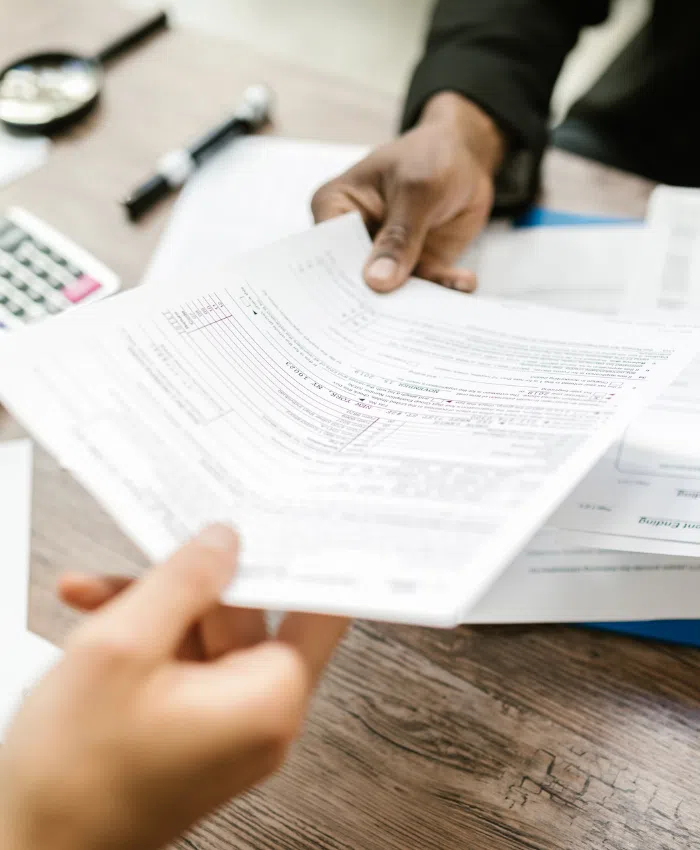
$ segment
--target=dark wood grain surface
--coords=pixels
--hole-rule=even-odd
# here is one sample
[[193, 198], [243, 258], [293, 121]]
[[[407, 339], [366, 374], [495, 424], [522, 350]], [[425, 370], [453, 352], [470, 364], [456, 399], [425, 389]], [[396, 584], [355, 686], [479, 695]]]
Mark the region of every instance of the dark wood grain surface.
[[[358, 623], [337, 655], [318, 696], [304, 736], [287, 768], [272, 782], [218, 813], [179, 843], [181, 850], [458, 850], [700, 850], [700, 651], [640, 642], [593, 631], [560, 627], [461, 628], [452, 632]], [[0, 206], [18, 202], [49, 220], [113, 266], [129, 284], [137, 282], [166, 220], [166, 207], [135, 229], [125, 224], [116, 200], [146, 173], [163, 151], [201, 131], [225, 113], [245, 85], [265, 79], [279, 92], [278, 133], [340, 141], [377, 142], [391, 134], [397, 105], [382, 95], [261, 56], [243, 47], [176, 30], [116, 65], [109, 75], [103, 108], [85, 127], [57, 143], [48, 167], [0, 192]], [[34, 479], [30, 625], [42, 635], [59, 642], [74, 620], [52, 594], [56, 575], [67, 567], [136, 574], [145, 566], [142, 557], [71, 477], [39, 450]], [[0, 0], [0, 61], [49, 43], [92, 51], [134, 18], [105, 0]], [[650, 186], [644, 182], [555, 152], [548, 157], [545, 173], [548, 203], [563, 209], [642, 214]], [[21, 429], [0, 412], [0, 439], [22, 434]]]

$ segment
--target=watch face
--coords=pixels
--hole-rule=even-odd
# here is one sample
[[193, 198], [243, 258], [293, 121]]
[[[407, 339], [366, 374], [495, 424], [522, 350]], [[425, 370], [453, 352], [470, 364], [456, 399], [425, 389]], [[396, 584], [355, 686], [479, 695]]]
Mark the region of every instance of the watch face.
[[501, 211], [518, 210], [531, 204], [537, 192], [538, 187], [537, 183], [539, 170], [537, 159], [532, 151], [522, 149], [509, 152], [495, 180], [495, 209]]

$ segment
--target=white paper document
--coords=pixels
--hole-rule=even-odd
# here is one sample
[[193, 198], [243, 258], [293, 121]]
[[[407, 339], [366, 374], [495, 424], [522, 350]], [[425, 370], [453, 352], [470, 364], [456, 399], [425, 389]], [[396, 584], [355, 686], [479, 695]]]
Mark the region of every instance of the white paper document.
[[17, 440], [0, 444], [0, 640], [5, 647], [8, 638], [16, 635], [26, 628], [28, 597], [31, 495], [32, 448], [30, 440]]
[[146, 287], [14, 335], [0, 345], [0, 394], [7, 405], [90, 490], [148, 555], [159, 560], [208, 521], [223, 520], [239, 525], [244, 541], [242, 568], [227, 598], [235, 603], [266, 608], [316, 610], [437, 625], [457, 623], [642, 407], [667, 385], [698, 349], [697, 333], [645, 322], [564, 312], [522, 303], [472, 299], [418, 280], [388, 298], [371, 293], [360, 278], [370, 239], [357, 216], [328, 223], [243, 259], [220, 275], [168, 287]]
[[700, 190], [661, 186], [653, 192], [649, 203], [646, 220], [648, 237], [639, 253], [635, 269], [637, 279], [635, 285], [628, 290], [627, 310], [634, 312], [659, 308], [685, 310], [688, 305], [700, 305]]
[[0, 187], [8, 184], [43, 165], [48, 159], [50, 147], [49, 138], [21, 136], [14, 134], [0, 126]]
[[[242, 139], [208, 163], [187, 185], [177, 203], [170, 222], [144, 278], [144, 283], [162, 283], [202, 274], [214, 267], [223, 267], [242, 254], [308, 228], [312, 223], [310, 203], [315, 190], [356, 163], [368, 152], [363, 146], [330, 144], [263, 136]], [[528, 228], [520, 230], [501, 222], [491, 225], [473, 247], [466, 252], [459, 264], [472, 267], [479, 277], [478, 295], [514, 298], [550, 306], [608, 314], [619, 312], [625, 303], [629, 276], [646, 241], [643, 226], [633, 225]]]
[[208, 162], [187, 184], [176, 205], [172, 218], [148, 268], [143, 283], [167, 283], [171, 280], [200, 275], [213, 267], [222, 266], [241, 255], [312, 226], [311, 199], [317, 189], [352, 166], [369, 151], [364, 146], [335, 144], [261, 136], [251, 136], [237, 141]]
[[[699, 358], [692, 362], [666, 391], [628, 427], [621, 442], [613, 447], [552, 519], [552, 524], [574, 533], [577, 542], [603, 548], [681, 556], [700, 557], [700, 362]], [[700, 324], [700, 191], [662, 187], [654, 193], [649, 210], [648, 233], [649, 250], [643, 256], [648, 263], [647, 271], [640, 274], [630, 293], [629, 307], [641, 310], [658, 309], [665, 315]]]
[[2, 741], [8, 726], [24, 700], [32, 689], [60, 658], [62, 654], [59, 649], [26, 629], [14, 637], [11, 645], [12, 651], [6, 653], [0, 663], [0, 741]]
[[625, 305], [631, 276], [639, 253], [646, 240], [646, 229], [641, 225], [607, 225], [579, 227], [573, 226], [514, 229], [490, 227], [459, 263], [477, 272], [479, 283], [477, 295], [511, 298], [554, 307], [611, 315], [619, 313]]
[[677, 619], [695, 619], [700, 617], [700, 559], [591, 549], [574, 543], [568, 533], [545, 530], [536, 536], [526, 549], [465, 615], [465, 622], [473, 624], [494, 623], [569, 622], [610, 622]]

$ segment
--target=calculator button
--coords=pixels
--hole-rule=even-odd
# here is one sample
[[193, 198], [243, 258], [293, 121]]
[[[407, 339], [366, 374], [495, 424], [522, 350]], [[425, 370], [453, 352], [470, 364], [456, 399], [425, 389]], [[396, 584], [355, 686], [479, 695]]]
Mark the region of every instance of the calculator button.
[[21, 318], [25, 316], [25, 312], [24, 308], [14, 303], [10, 302], [8, 306], [9, 311], [17, 318]]
[[63, 269], [59, 269], [56, 275], [55, 275], [59, 280], [63, 282], [64, 286], [70, 286], [76, 282], [76, 278]]
[[73, 303], [78, 303], [88, 296], [101, 288], [101, 284], [97, 281], [87, 275], [83, 275], [72, 283], [64, 288], [63, 293], [67, 299]]
[[40, 294], [44, 295], [45, 297], [49, 297], [53, 295], [53, 291], [46, 281], [40, 278], [36, 278], [32, 283], [31, 290]]
[[10, 270], [14, 273], [14, 277], [26, 281], [31, 279], [31, 272], [24, 266], [16, 262], [15, 262], [10, 266]]
[[35, 289], [30, 289], [28, 293], [29, 298], [35, 303], [39, 304], [45, 302], [45, 296], [40, 292]]
[[61, 255], [53, 251], [49, 251], [49, 255], [52, 260], [57, 264], [64, 267], [67, 263], [66, 259]]
[[64, 298], [63, 295], [53, 291], [47, 295], [47, 302], [53, 304], [61, 310], [65, 309], [70, 306], [71, 302]]
[[33, 304], [27, 305], [26, 311], [28, 318], [33, 319], [37, 319], [41, 317], [45, 316], [46, 312], [43, 305]]
[[0, 248], [6, 251], [14, 251], [25, 240], [25, 232], [13, 226], [2, 234], [0, 237]]
[[52, 289], [59, 290], [63, 290], [64, 286], [64, 283], [55, 277], [50, 277], [47, 282]]
[[5, 305], [9, 303], [9, 298], [6, 294], [0, 293], [0, 305]]
[[27, 291], [29, 287], [28, 283], [24, 279], [20, 279], [17, 275], [10, 280], [16, 289], [22, 292]]
[[47, 301], [44, 306], [45, 312], [50, 315], [54, 315], [63, 311], [63, 307], [53, 302]]
[[6, 279], [10, 278], [11, 275], [10, 271], [3, 266], [0, 266], [0, 279]]

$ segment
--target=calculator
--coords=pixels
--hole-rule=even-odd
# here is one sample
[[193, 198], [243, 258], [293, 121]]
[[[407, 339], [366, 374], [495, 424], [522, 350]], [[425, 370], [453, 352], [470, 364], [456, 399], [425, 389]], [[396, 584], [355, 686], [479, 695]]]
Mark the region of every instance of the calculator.
[[76, 306], [100, 299], [117, 291], [121, 285], [117, 275], [81, 248], [34, 216], [19, 208], [10, 208], [4, 215], [0, 215], [0, 332], [10, 331], [63, 312]]

